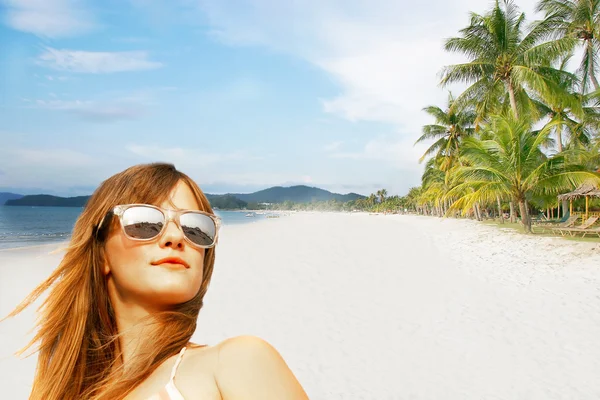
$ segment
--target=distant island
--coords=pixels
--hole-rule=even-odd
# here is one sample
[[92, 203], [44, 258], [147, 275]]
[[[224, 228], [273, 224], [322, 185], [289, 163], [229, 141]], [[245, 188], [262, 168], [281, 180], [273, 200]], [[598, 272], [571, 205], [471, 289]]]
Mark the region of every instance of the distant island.
[[83, 207], [86, 203], [90, 196], [67, 197], [67, 198], [49, 195], [42, 195], [26, 195], [19, 198], [7, 200], [3, 205], [12, 206], [40, 206], [63, 207]]
[[22, 195], [13, 193], [5, 192], [0, 192], [0, 205], [4, 205], [8, 200], [12, 200], [19, 199], [25, 196]]
[[[267, 204], [296, 203], [310, 203], [332, 201], [344, 203], [366, 198], [356, 193], [342, 194], [333, 193], [323, 189], [301, 185], [286, 187], [278, 186], [247, 194], [236, 193], [219, 195], [211, 194], [206, 195], [213, 208], [226, 210], [259, 209], [265, 208]], [[38, 195], [20, 195], [12, 193], [0, 193], [0, 205], [13, 206], [40, 206], [63, 207], [83, 207], [91, 196], [62, 197], [42, 194]]]

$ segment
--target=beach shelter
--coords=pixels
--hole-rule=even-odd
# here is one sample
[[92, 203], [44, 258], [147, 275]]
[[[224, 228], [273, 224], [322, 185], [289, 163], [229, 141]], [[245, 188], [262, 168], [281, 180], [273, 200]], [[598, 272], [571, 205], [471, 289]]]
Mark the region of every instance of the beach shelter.
[[585, 197], [586, 202], [585, 203], [586, 207], [585, 212], [585, 219], [589, 218], [589, 197], [600, 197], [600, 190], [595, 184], [589, 183], [584, 183], [577, 188], [571, 192], [559, 195], [558, 198], [560, 200], [568, 200], [570, 203], [570, 214], [573, 215], [573, 206], [572, 202], [573, 200], [581, 197]]

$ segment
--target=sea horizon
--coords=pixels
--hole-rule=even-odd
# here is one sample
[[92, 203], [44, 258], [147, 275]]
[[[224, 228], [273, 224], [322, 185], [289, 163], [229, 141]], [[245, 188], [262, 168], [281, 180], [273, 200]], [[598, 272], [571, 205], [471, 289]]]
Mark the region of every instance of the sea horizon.
[[[73, 227], [84, 207], [21, 206], [12, 206], [0, 205], [0, 250], [15, 249], [64, 242], [70, 240]], [[257, 214], [255, 210], [215, 210], [215, 214], [221, 218], [224, 226], [251, 223], [267, 218], [265, 214]], [[245, 216], [252, 212], [252, 217]]]

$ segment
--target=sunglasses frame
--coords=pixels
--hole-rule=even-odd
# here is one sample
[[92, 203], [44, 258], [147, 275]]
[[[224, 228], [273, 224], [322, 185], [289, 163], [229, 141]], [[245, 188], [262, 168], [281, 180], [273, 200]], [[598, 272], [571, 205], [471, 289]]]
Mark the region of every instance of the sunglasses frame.
[[[130, 240], [142, 242], [149, 242], [161, 237], [170, 221], [174, 222], [182, 232], [185, 239], [192, 247], [207, 249], [212, 248], [217, 244], [218, 240], [219, 232], [221, 225], [221, 218], [213, 214], [197, 210], [179, 210], [165, 209], [154, 205], [134, 203], [135, 204], [118, 205], [108, 212], [119, 217], [119, 224], [124, 235]], [[165, 219], [165, 221], [160, 232], [154, 237], [146, 239], [132, 237], [126, 233], [123, 223], [123, 216], [125, 211], [134, 207], [143, 207], [152, 208], [162, 213]], [[183, 215], [190, 213], [201, 214], [210, 218], [215, 223], [215, 236], [212, 244], [208, 245], [202, 245], [192, 242], [187, 236], [181, 227], [180, 218]], [[99, 223], [99, 227], [102, 227], [104, 219]]]

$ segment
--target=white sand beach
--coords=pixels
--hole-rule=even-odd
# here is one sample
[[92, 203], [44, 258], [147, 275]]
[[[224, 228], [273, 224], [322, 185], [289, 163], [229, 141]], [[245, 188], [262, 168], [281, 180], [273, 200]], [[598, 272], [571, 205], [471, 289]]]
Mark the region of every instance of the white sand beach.
[[[472, 221], [395, 215], [301, 213], [249, 224], [223, 227], [212, 284], [206, 297], [194, 342], [213, 344], [233, 335], [250, 334], [265, 338], [280, 351], [312, 399], [483, 399], [598, 400], [600, 396], [600, 243], [584, 243], [555, 238], [525, 236]], [[51, 245], [21, 250], [0, 251], [0, 317], [5, 315], [58, 264], [60, 254], [48, 255]], [[3, 399], [26, 399], [34, 372], [35, 357], [22, 361], [10, 355], [24, 344], [33, 320], [32, 309], [20, 317], [0, 323], [0, 385]]]

